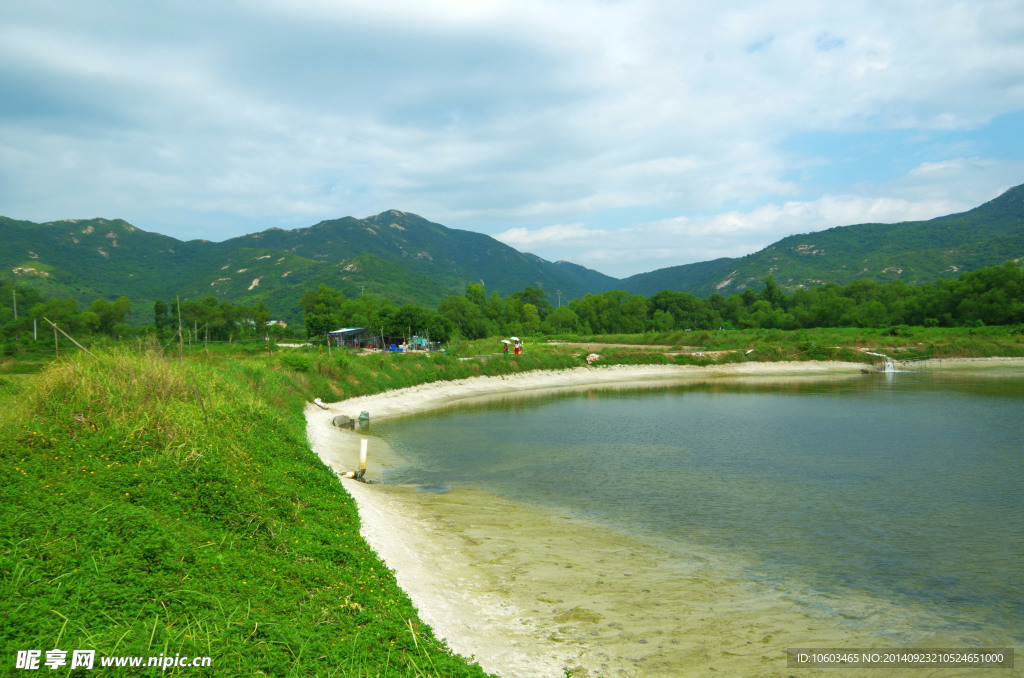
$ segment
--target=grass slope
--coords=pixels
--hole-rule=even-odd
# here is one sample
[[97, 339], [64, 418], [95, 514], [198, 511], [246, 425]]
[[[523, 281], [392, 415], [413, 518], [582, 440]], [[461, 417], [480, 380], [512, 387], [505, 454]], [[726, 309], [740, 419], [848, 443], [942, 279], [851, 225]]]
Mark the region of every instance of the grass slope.
[[[837, 360], [856, 362], [877, 363], [879, 359], [866, 351], [902, 360], [1008, 357], [1024, 357], [1024, 326], [1001, 326], [970, 328], [928, 328], [902, 325], [886, 329], [870, 328], [820, 328], [805, 330], [756, 329], [711, 331], [677, 331], [642, 334], [606, 335], [572, 338], [576, 341], [628, 346], [624, 351], [602, 350], [603, 359], [619, 362], [628, 362], [616, 356], [621, 353], [645, 356], [631, 361], [658, 362], [659, 347], [668, 347], [668, 355], [685, 349], [685, 353], [673, 356], [676, 363], [691, 364], [710, 364], [723, 362]], [[691, 359], [696, 353], [709, 354], [715, 355], [714, 360], [695, 362]]]
[[93, 649], [101, 656], [211, 656], [213, 665], [202, 674], [216, 676], [481, 676], [479, 667], [451, 654], [417, 618], [416, 612], [390, 572], [360, 538], [357, 509], [332, 474], [308, 448], [301, 409], [307, 377], [274, 370], [260, 359], [195, 360], [181, 365], [154, 352], [118, 351], [93, 359], [83, 354], [55, 362], [35, 377], [0, 380], [4, 414], [0, 424], [0, 499], [6, 507], [0, 518], [0, 640], [6, 662], [22, 649]]

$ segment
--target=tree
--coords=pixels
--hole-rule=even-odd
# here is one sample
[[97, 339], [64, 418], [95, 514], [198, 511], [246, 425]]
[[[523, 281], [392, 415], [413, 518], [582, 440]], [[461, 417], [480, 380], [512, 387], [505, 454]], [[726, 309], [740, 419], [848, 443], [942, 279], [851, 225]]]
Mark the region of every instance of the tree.
[[691, 294], [670, 290], [662, 290], [650, 298], [652, 313], [652, 324], [656, 330], [663, 331], [659, 329], [667, 324], [668, 320], [662, 316], [656, 321], [655, 316], [659, 310], [668, 314], [673, 318], [672, 326], [665, 329], [676, 329], [680, 327], [692, 329], [710, 329], [714, 327], [712, 320], [714, 313], [714, 304], [718, 300], [724, 301], [720, 294], [716, 296], [717, 300], [703, 300]]
[[304, 323], [306, 330], [307, 336], [311, 338], [323, 337], [332, 331], [339, 328], [335, 316], [331, 314], [307, 313], [304, 316]]
[[387, 333], [393, 336], [404, 336], [411, 339], [412, 336], [429, 337], [431, 341], [447, 341], [452, 328], [451, 322], [439, 313], [413, 304], [405, 304], [397, 309], [391, 317], [385, 329]]
[[113, 334], [115, 325], [123, 322], [130, 311], [131, 306], [129, 301], [126, 297], [122, 296], [112, 303], [104, 299], [98, 299], [91, 303], [88, 311], [96, 315], [97, 319], [97, 331], [107, 334]]
[[385, 298], [379, 298], [369, 295], [364, 295], [358, 298], [346, 301], [342, 306], [338, 314], [338, 327], [369, 328], [375, 333], [380, 333], [382, 328], [388, 326], [391, 318], [398, 309], [393, 302]]
[[341, 307], [346, 303], [346, 297], [342, 292], [329, 287], [321, 282], [316, 290], [306, 289], [299, 303], [303, 308], [305, 313], [311, 313], [324, 314], [337, 313]]
[[523, 328], [529, 333], [539, 332], [541, 325], [540, 313], [537, 307], [531, 303], [524, 303], [521, 308], [521, 323]]
[[78, 314], [78, 306], [77, 301], [73, 298], [63, 298], [55, 297], [33, 306], [30, 311], [30, 315], [41, 320], [45, 318], [62, 326], [70, 326], [72, 318]]
[[339, 328], [343, 325], [342, 317], [344, 309], [348, 301], [342, 292], [329, 287], [321, 282], [316, 289], [306, 289], [299, 302], [304, 310], [303, 319], [307, 337], [322, 337], [329, 332]]
[[588, 325], [594, 333], [639, 333], [644, 331], [647, 321], [649, 302], [645, 297], [630, 294], [620, 290], [610, 290], [600, 294], [588, 294], [581, 299], [572, 300], [568, 306], [578, 315], [581, 323]]
[[258, 300], [253, 308], [253, 318], [258, 335], [265, 336], [267, 332], [267, 324], [271, 317], [269, 311], [265, 308], [262, 300]]
[[488, 299], [483, 310], [486, 317], [490, 320], [499, 323], [503, 316], [505, 304], [497, 291], [494, 291]]
[[786, 300], [784, 292], [775, 283], [773, 275], [769, 274], [765, 281], [765, 288], [761, 291], [760, 298], [770, 303], [773, 309], [783, 308]]
[[438, 308], [438, 313], [449, 320], [454, 328], [463, 336], [469, 339], [477, 339], [495, 335], [499, 332], [496, 325], [485, 317], [479, 306], [473, 303], [466, 297], [453, 295], [442, 300]]
[[542, 323], [542, 327], [543, 331], [549, 334], [555, 334], [570, 333], [579, 331], [579, 318], [575, 312], [568, 306], [562, 306], [551, 311]]
[[[43, 301], [38, 292], [33, 289], [0, 280], [0, 299], [6, 300], [6, 303], [0, 303], [0, 336], [11, 337], [26, 331], [31, 331], [32, 325], [32, 317], [29, 310], [37, 304]], [[14, 307], [16, 302], [18, 312], [15, 320]]]
[[169, 334], [175, 323], [172, 319], [169, 314], [168, 306], [161, 300], [157, 299], [154, 304], [154, 325], [158, 335], [162, 335], [166, 332]]
[[881, 327], [887, 323], [888, 314], [886, 308], [880, 301], [874, 300], [859, 304], [854, 311], [858, 326], [863, 327]]
[[533, 306], [537, 309], [539, 317], [543, 318], [554, 309], [547, 299], [547, 294], [543, 289], [526, 286], [521, 292], [517, 292], [510, 296], [519, 298], [523, 305], [529, 304]]
[[483, 308], [485, 304], [485, 291], [483, 285], [479, 283], [472, 283], [467, 285], [465, 297], [472, 303], [481, 308]]
[[653, 312], [652, 317], [652, 329], [661, 332], [670, 331], [676, 329], [676, 321], [672, 313], [664, 310], [658, 309]]

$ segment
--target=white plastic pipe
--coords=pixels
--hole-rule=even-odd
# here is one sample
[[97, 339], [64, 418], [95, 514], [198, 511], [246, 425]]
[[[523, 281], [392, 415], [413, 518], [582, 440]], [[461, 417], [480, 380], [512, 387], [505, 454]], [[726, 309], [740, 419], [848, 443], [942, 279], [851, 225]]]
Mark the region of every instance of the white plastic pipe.
[[357, 474], [357, 478], [361, 478], [365, 474], [368, 448], [368, 438], [361, 438], [360, 445], [359, 469]]

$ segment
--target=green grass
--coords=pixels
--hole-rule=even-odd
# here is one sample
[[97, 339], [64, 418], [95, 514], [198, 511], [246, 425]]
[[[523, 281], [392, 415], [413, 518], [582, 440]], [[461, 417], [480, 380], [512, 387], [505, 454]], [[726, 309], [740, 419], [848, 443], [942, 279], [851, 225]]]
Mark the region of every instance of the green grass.
[[932, 328], [899, 326], [885, 329], [857, 328], [823, 328], [785, 331], [770, 329], [675, 332], [579, 337], [579, 341], [631, 344], [639, 347], [668, 346], [707, 351], [741, 351], [747, 360], [811, 359], [818, 360], [865, 360], [851, 349], [860, 348], [904, 358], [1011, 357], [1024, 356], [1024, 330], [1019, 326], [964, 328]]
[[6, 662], [22, 649], [95, 649], [99, 655], [200, 655], [212, 657], [212, 667], [201, 671], [212, 676], [481, 676], [479, 667], [451, 654], [417, 618], [416, 612], [390, 572], [361, 539], [356, 508], [337, 480], [308, 448], [300, 405], [307, 400], [308, 376], [275, 369], [266, 359], [216, 358], [179, 362], [156, 351], [102, 352], [98, 361], [81, 354], [57, 361], [27, 381], [0, 383], [4, 413], [0, 422], [0, 499], [6, 507], [0, 518], [0, 633]]

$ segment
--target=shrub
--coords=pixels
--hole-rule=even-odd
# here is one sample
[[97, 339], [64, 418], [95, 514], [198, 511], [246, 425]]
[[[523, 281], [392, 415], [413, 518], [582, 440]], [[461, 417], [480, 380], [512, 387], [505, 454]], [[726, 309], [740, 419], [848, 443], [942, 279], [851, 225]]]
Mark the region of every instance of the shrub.
[[900, 337], [907, 337], [912, 336], [913, 332], [910, 326], [903, 324], [905, 325], [898, 325], [890, 327], [885, 333], [887, 336]]
[[311, 359], [305, 355], [294, 353], [285, 353], [280, 356], [281, 363], [282, 362], [293, 370], [299, 372], [306, 372], [310, 371], [312, 364]]

